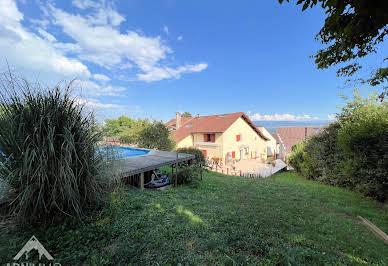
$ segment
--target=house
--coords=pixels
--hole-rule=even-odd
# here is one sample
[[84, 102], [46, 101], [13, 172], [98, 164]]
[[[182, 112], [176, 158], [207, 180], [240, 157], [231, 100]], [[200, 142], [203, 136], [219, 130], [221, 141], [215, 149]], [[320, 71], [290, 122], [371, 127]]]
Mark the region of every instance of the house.
[[289, 153], [294, 145], [308, 138], [308, 137], [318, 133], [323, 129], [323, 126], [305, 126], [303, 127], [278, 127], [277, 129], [277, 133], [279, 136], [280, 143], [283, 147], [286, 154]]
[[267, 156], [274, 156], [279, 153], [278, 144], [276, 138], [263, 126], [257, 126], [258, 129], [263, 133], [266, 138], [268, 138], [267, 145]]
[[165, 125], [171, 129], [173, 138], [177, 144], [178, 148], [196, 148], [201, 149], [206, 158], [220, 161], [226, 164], [234, 160], [249, 159], [266, 159], [267, 155], [267, 142], [269, 139], [259, 130], [256, 127], [247, 115], [242, 112], [234, 113], [206, 116], [200, 116], [185, 118], [181, 118], [180, 112], [176, 114], [176, 118], [167, 122]]

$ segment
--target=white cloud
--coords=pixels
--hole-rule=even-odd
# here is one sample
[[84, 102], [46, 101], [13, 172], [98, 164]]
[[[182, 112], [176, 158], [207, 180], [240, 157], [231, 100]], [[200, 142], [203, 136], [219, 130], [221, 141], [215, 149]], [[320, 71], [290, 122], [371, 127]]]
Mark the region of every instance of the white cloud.
[[328, 114], [328, 119], [329, 121], [333, 121], [336, 120], [336, 114]]
[[101, 74], [94, 74], [93, 77], [93, 79], [100, 81], [106, 82], [111, 80], [108, 76]]
[[75, 6], [80, 9], [84, 9], [93, 7], [98, 9], [99, 5], [98, 3], [91, 0], [73, 0], [72, 3]]
[[178, 36], [177, 39], [179, 41], [183, 40], [183, 36]]
[[89, 99], [79, 98], [78, 101], [79, 104], [82, 104], [93, 109], [114, 109], [121, 108], [122, 106], [115, 104], [106, 104], [102, 103], [99, 101], [95, 99]]
[[41, 28], [38, 28], [38, 31], [41, 36], [45, 39], [50, 42], [55, 42], [56, 40], [56, 38], [52, 35], [46, 31]]
[[[18, 8], [16, 0], [0, 0], [0, 58], [6, 59], [14, 71], [22, 73], [26, 78], [37, 78], [47, 84], [55, 84], [60, 80], [68, 80], [77, 79], [79, 88], [87, 94], [95, 96], [122, 96], [125, 88], [107, 84], [111, 81], [109, 76], [91, 72], [85, 62], [90, 62], [98, 65], [111, 72], [111, 77], [123, 75], [122, 71], [131, 68], [132, 76], [127, 76], [126, 81], [142, 80], [147, 82], [170, 78], [178, 78], [185, 73], [199, 72], [207, 68], [207, 64], [191, 64], [174, 66], [167, 56], [173, 52], [159, 36], [150, 37], [135, 31], [121, 32], [119, 27], [126, 18], [116, 11], [113, 3], [109, 1], [73, 0], [73, 5], [82, 10], [82, 15], [78, 13], [69, 13], [55, 7], [52, 1], [40, 2], [42, 14], [40, 18], [28, 18]], [[71, 38], [71, 41], [62, 42], [61, 34]], [[55, 27], [55, 34], [52, 32]]]
[[256, 114], [250, 115], [250, 118], [255, 121], [303, 121], [318, 120], [318, 117], [311, 117], [310, 115], [306, 115], [298, 116], [290, 114], [283, 114], [265, 115], [261, 115], [257, 113]]
[[169, 34], [169, 30], [167, 26], [165, 26], [164, 25], [163, 30], [167, 35]]
[[18, 9], [16, 3], [12, 0], [2, 0], [0, 3], [0, 58], [6, 58], [12, 67], [18, 70], [25, 70], [30, 71], [37, 70], [41, 76], [55, 76], [59, 80], [67, 77], [74, 78], [74, 77], [87, 78], [90, 76], [90, 72], [86, 66], [80, 61], [76, 59], [66, 57], [62, 51], [54, 46], [55, 37], [40, 28], [36, 30], [43, 36], [41, 37], [35, 34], [22, 26], [21, 22], [24, 18], [23, 14]]
[[74, 81], [74, 88], [77, 89], [82, 92], [82, 94], [90, 96], [90, 95], [95, 96], [122, 96], [122, 92], [123, 92], [127, 89], [123, 87], [110, 86], [112, 85], [104, 86], [102, 86], [92, 81], [88, 80], [78, 80]]
[[[168, 78], [179, 78], [182, 73], [198, 72], [204, 70], [203, 64], [190, 64], [182, 66], [173, 67], [167, 66], [168, 54], [172, 54], [173, 50], [167, 46], [160, 36], [152, 37], [133, 31], [129, 30], [122, 34], [118, 26], [126, 19], [109, 4], [99, 2], [98, 9], [86, 1], [75, 1], [76, 5], [80, 7], [88, 6], [93, 11], [85, 17], [78, 14], [72, 14], [50, 5], [51, 19], [54, 24], [61, 27], [63, 31], [73, 39], [79, 48], [76, 52], [79, 58], [96, 64], [107, 69], [126, 69], [135, 66], [141, 71], [136, 75], [140, 80], [151, 81], [155, 81]], [[168, 27], [164, 26], [164, 31], [168, 34]], [[198, 66], [194, 71], [193, 66]], [[167, 74], [172, 72], [176, 74]]]
[[199, 63], [201, 64], [181, 66], [175, 69], [173, 68], [166, 67], [162, 68], [158, 67], [155, 67], [149, 70], [148, 73], [144, 74], [137, 74], [137, 75], [140, 81], [141, 80], [148, 82], [156, 81], [164, 79], [175, 78], [177, 79], [180, 78], [181, 74], [186, 73], [199, 72], [207, 68], [209, 66], [205, 63]]

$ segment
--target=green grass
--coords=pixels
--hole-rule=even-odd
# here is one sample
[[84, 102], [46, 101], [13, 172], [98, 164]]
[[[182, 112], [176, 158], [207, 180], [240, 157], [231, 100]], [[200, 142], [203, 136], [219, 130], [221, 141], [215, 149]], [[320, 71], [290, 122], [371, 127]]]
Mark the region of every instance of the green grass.
[[203, 181], [196, 185], [182, 186], [164, 191], [144, 191], [132, 190], [112, 193], [107, 206], [98, 213], [89, 217], [82, 223], [70, 219], [62, 225], [46, 229], [4, 229], [0, 241], [0, 258], [6, 258], [4, 262], [11, 261], [13, 257], [33, 233], [57, 261], [65, 265], [70, 263], [79, 264], [176, 264], [223, 264], [227, 265], [242, 264], [357, 264], [361, 263], [387, 265], [388, 246], [360, 223], [356, 216], [360, 215], [370, 220], [384, 231], [388, 233], [388, 207], [346, 190], [317, 183], [300, 178], [290, 171], [267, 179], [248, 179], [211, 173], [205, 173]]

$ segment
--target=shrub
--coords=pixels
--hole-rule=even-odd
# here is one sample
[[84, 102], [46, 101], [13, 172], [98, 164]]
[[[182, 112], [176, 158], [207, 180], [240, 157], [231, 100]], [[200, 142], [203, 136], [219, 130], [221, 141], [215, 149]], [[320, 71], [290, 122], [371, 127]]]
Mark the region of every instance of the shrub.
[[206, 164], [206, 160], [201, 150], [194, 148], [181, 148], [177, 150], [179, 153], [183, 153], [195, 155], [195, 159], [193, 160], [193, 164], [197, 166], [204, 167]]
[[151, 124], [143, 128], [140, 133], [138, 139], [138, 143], [139, 147], [144, 148], [163, 150], [170, 151], [175, 148], [175, 142], [172, 140], [170, 131], [164, 124], [162, 121], [156, 121], [154, 120]]
[[375, 96], [368, 99], [363, 99], [357, 93], [355, 96], [357, 104], [349, 104], [343, 109], [343, 113], [350, 114], [340, 120], [341, 127], [338, 133], [338, 142], [347, 158], [345, 166], [351, 175], [351, 180], [357, 190], [368, 196], [374, 197], [379, 200], [384, 201], [388, 196], [388, 103], [384, 102], [380, 104], [375, 101]]
[[8, 73], [2, 76], [0, 84], [0, 135], [0, 178], [6, 181], [11, 188], [12, 193], [8, 194], [8, 203], [0, 206], [5, 213], [21, 218], [25, 222], [48, 222], [54, 217], [59, 218], [65, 216], [79, 216], [100, 197], [106, 182], [106, 174], [102, 157], [98, 152], [97, 142], [99, 138], [96, 128], [97, 124], [92, 114], [86, 111], [76, 98], [72, 98], [70, 94], [71, 83], [67, 85], [62, 89], [58, 86], [52, 89], [42, 90], [39, 86], [33, 87], [27, 81], [19, 79]]
[[319, 181], [328, 184], [343, 187], [360, 192], [365, 195], [376, 199], [380, 201], [385, 201], [388, 196], [388, 105], [386, 102], [378, 103], [374, 95], [366, 99], [360, 97], [358, 93], [355, 93], [355, 100], [346, 104], [338, 116], [339, 121], [331, 124], [321, 132], [305, 141], [294, 146], [291, 154], [289, 158], [289, 162], [297, 171], [307, 178]]
[[[178, 173], [178, 175], [177, 184], [188, 184], [196, 182], [200, 180], [200, 173], [201, 169], [198, 167], [194, 165], [190, 166], [188, 166], [181, 168], [179, 168]], [[175, 181], [175, 177], [174, 175], [172, 182], [173, 184]]]

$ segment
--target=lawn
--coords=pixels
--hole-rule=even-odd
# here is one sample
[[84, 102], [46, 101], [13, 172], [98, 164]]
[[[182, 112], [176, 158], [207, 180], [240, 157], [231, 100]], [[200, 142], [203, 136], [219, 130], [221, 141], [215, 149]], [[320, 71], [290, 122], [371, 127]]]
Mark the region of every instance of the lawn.
[[205, 173], [203, 181], [196, 185], [182, 186], [164, 191], [140, 191], [135, 189], [113, 193], [106, 206], [81, 222], [70, 219], [57, 226], [46, 229], [29, 228], [21, 229], [2, 225], [2, 236], [0, 240], [0, 257], [3, 263], [11, 260], [33, 233], [57, 261], [63, 265], [74, 264], [179, 264], [223, 264], [227, 265], [242, 264], [364, 264], [388, 264], [388, 246], [360, 223], [356, 215], [361, 215], [374, 223], [388, 233], [388, 207], [346, 190], [316, 183], [301, 178], [292, 172], [278, 174], [269, 179], [249, 179], [212, 173]]

